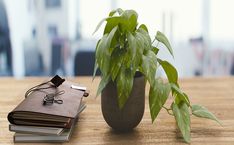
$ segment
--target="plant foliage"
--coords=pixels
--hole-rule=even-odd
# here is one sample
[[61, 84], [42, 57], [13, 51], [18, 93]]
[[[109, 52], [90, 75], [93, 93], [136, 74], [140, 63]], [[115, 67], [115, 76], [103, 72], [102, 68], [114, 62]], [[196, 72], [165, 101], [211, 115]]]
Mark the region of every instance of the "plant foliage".
[[[163, 33], [158, 31], [152, 42], [148, 32], [147, 26], [143, 24], [139, 25], [137, 21], [139, 15], [133, 10], [123, 10], [119, 8], [110, 12], [108, 17], [103, 19], [98, 25], [94, 33], [98, 30], [103, 23], [106, 22], [102, 38], [99, 40], [96, 47], [95, 59], [94, 78], [97, 68], [99, 68], [102, 74], [102, 78], [99, 85], [97, 94], [98, 96], [108, 83], [110, 81], [116, 82], [118, 97], [118, 103], [121, 110], [123, 108], [131, 92], [133, 84], [134, 75], [136, 71], [140, 71], [143, 74], [150, 85], [149, 98], [149, 105], [152, 121], [153, 123], [162, 108], [166, 109], [168, 113], [174, 116], [178, 126], [185, 141], [190, 143], [190, 111], [195, 116], [214, 120], [220, 123], [216, 117], [205, 108], [199, 105], [191, 105], [188, 95], [181, 90], [178, 81], [178, 74], [176, 68], [166, 60], [161, 60], [157, 55], [159, 51], [158, 45], [154, 46], [154, 41], [157, 41], [165, 46], [173, 57], [173, 51], [168, 39]], [[161, 66], [166, 73], [168, 80], [165, 84], [160, 78], [156, 78], [156, 70]], [[171, 91], [174, 99], [169, 109], [164, 106], [170, 94]]]

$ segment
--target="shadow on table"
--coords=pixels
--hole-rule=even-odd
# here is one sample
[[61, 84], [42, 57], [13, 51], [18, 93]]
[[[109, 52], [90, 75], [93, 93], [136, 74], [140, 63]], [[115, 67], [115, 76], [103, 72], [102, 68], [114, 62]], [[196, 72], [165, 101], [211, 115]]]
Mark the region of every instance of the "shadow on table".
[[[205, 135], [207, 138], [212, 137], [210, 138], [222, 137], [222, 133], [220, 132], [223, 132], [219, 129], [209, 128], [195, 127], [197, 128], [193, 127], [195, 128], [191, 128], [191, 142], [195, 141], [197, 137], [198, 138], [204, 138]], [[183, 139], [182, 135], [177, 127], [176, 132], [176, 140], [181, 143], [185, 143]]]
[[200, 128], [196, 127], [196, 128], [191, 129], [191, 134], [196, 137], [205, 137], [203, 136], [210, 137], [221, 137], [222, 135], [222, 130], [217, 128], [218, 129], [210, 128]]
[[119, 140], [120, 144], [130, 144], [134, 143], [138, 142], [136, 143], [141, 143], [144, 139], [143, 133], [138, 130], [137, 128], [132, 130], [133, 131], [125, 132], [120, 132], [114, 131], [114, 130], [110, 128], [105, 134], [107, 134], [104, 136], [109, 136], [104, 138], [105, 142], [111, 142], [109, 143], [113, 142], [117, 143]]

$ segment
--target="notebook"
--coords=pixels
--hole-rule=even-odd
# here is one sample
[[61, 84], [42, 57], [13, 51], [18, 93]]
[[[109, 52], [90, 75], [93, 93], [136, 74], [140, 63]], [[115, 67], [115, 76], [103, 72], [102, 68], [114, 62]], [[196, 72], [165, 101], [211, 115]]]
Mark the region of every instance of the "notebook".
[[16, 125], [10, 124], [9, 126], [9, 130], [13, 132], [21, 133], [30, 134], [34, 134], [49, 135], [60, 135], [64, 130], [63, 128], [47, 127], [30, 126]]
[[[72, 88], [72, 86], [77, 85], [77, 84], [67, 81], [64, 82], [64, 83], [57, 88], [51, 88], [41, 91], [34, 91], [16, 107], [13, 111], [8, 114], [8, 119], [11, 124], [19, 125], [32, 126], [52, 127], [61, 128], [67, 128], [69, 129], [73, 123], [75, 118], [77, 117], [77, 112], [79, 108], [82, 101], [83, 96], [85, 92], [83, 91]], [[60, 92], [63, 91], [65, 92], [57, 97], [61, 100], [63, 100], [63, 104], [54, 103], [50, 105], [43, 105], [43, 100], [46, 94], [50, 93], [59, 92]], [[49, 84], [43, 84], [45, 85], [39, 87], [47, 87], [51, 85]]]
[[[9, 130], [13, 132], [28, 134], [33, 134], [50, 135], [61, 135], [61, 133], [65, 130], [64, 128], [48, 127], [44, 127], [32, 126], [18, 125], [10, 124], [9, 126]], [[83, 103], [82, 103], [78, 112], [78, 116], [86, 107], [87, 106]]]
[[57, 135], [45, 135], [33, 134], [29, 134], [15, 133], [14, 136], [14, 141], [15, 143], [20, 142], [25, 142], [23, 143], [28, 142], [65, 142], [69, 141], [72, 133], [75, 127], [76, 123], [78, 119], [79, 118], [75, 119], [73, 123], [72, 124], [72, 125], [69, 129], [65, 129], [59, 136]]

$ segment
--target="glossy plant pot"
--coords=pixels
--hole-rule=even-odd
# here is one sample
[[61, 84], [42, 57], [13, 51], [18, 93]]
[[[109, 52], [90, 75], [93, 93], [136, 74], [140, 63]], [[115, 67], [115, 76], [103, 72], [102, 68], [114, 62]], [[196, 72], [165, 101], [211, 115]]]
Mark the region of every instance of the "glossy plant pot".
[[125, 105], [122, 109], [119, 109], [118, 104], [117, 91], [116, 84], [112, 82], [109, 82], [105, 88], [103, 89], [101, 97], [101, 101], [102, 113], [104, 118], [108, 125], [114, 129], [114, 130], [124, 132], [130, 131], [138, 125], [143, 117], [145, 105], [145, 81], [144, 77], [141, 73], [137, 72], [135, 75], [132, 92], [131, 93]]

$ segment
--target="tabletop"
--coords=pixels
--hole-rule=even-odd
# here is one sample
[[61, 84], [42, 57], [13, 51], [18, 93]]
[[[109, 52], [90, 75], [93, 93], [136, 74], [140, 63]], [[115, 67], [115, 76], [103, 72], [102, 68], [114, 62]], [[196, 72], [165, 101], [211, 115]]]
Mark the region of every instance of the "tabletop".
[[[132, 131], [128, 133], [116, 133], [107, 125], [102, 116], [100, 101], [100, 97], [95, 98], [97, 88], [100, 78], [96, 78], [92, 83], [92, 77], [77, 77], [73, 78], [66, 78], [68, 80], [82, 84], [90, 90], [90, 96], [84, 100], [88, 107], [82, 112], [73, 134], [69, 142], [63, 143], [57, 143], [64, 145], [84, 145], [82, 144], [89, 145], [96, 144], [100, 145], [111, 144], [116, 144], [127, 145], [132, 144], [136, 145], [141, 144], [185, 144], [178, 130], [173, 116], [168, 115], [166, 111], [162, 110], [153, 124], [152, 124], [149, 111], [147, 91], [149, 90], [149, 85], [146, 86], [146, 104], [144, 116], [140, 124]], [[217, 123], [211, 120], [193, 117], [192, 115], [191, 120], [191, 144], [203, 144], [201, 145], [216, 144], [225, 145], [230, 144], [234, 145], [234, 77], [223, 77], [221, 78], [188, 78], [180, 80], [181, 88], [190, 96], [191, 104], [201, 104], [207, 108], [219, 118], [223, 125], [223, 126], [218, 125]], [[0, 145], [13, 145], [13, 132], [9, 132], [8, 126], [7, 115], [19, 103], [24, 99], [24, 94], [26, 90], [35, 85], [49, 78], [32, 77], [20, 79], [10, 78], [4, 78], [4, 77], [0, 79]], [[38, 145], [35, 143], [27, 143], [27, 145]], [[46, 145], [50, 143], [42, 143], [44, 145]], [[16, 143], [20, 145], [25, 143]], [[169, 105], [170, 100], [166, 103]]]

